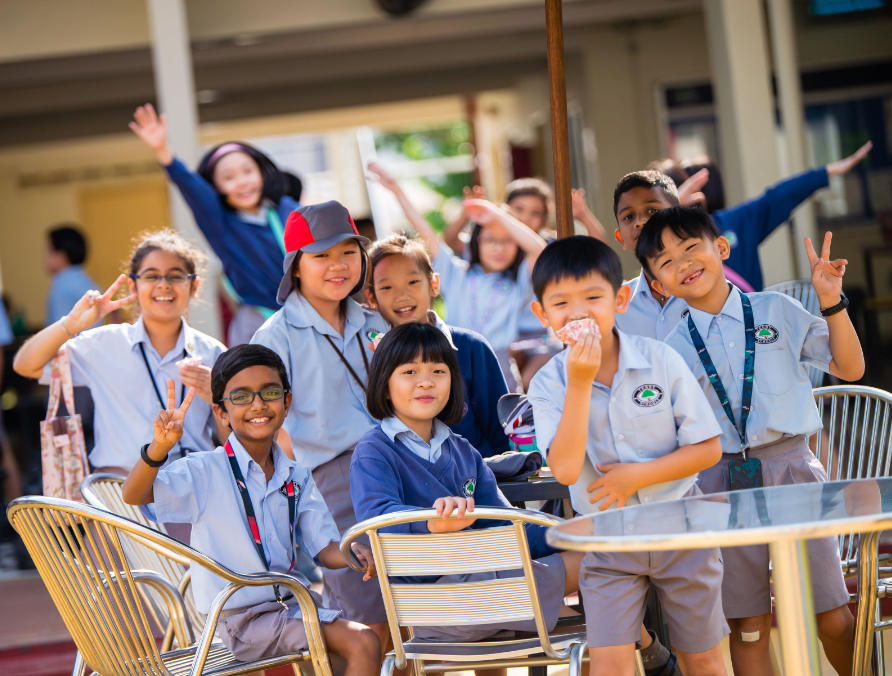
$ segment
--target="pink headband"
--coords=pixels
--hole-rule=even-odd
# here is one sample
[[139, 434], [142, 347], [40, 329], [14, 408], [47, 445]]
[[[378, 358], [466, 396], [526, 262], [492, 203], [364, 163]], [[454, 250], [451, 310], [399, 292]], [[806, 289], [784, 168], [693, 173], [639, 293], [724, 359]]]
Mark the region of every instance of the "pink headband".
[[214, 151], [208, 161], [206, 171], [209, 176], [211, 174], [216, 163], [225, 155], [234, 152], [242, 152], [246, 149], [241, 144], [235, 143], [227, 143], [222, 145]]

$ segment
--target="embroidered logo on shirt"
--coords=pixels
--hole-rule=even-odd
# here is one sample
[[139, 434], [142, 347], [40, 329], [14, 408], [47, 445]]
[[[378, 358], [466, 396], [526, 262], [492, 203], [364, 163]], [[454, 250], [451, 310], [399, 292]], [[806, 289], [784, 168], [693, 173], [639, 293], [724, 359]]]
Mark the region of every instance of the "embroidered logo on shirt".
[[637, 388], [633, 394], [633, 400], [636, 405], [643, 407], [649, 407], [657, 405], [663, 399], [664, 391], [661, 387], [655, 384], [645, 384]]
[[776, 342], [779, 337], [779, 331], [774, 327], [767, 324], [763, 324], [755, 327], [755, 342], [761, 344], [770, 344]]
[[367, 337], [374, 349], [375, 349], [383, 338], [386, 333], [376, 330], [378, 329], [369, 329], [366, 333]]
[[476, 486], [476, 482], [474, 478], [469, 478], [464, 482], [462, 487], [462, 491], [465, 497], [472, 497], [475, 491]]
[[721, 234], [728, 240], [731, 249], [735, 248], [739, 245], [739, 240], [737, 234], [732, 230], [728, 230]]
[[[296, 482], [293, 482], [295, 500], [299, 498], [301, 489], [300, 485]], [[287, 482], [278, 489], [278, 493], [287, 498]]]

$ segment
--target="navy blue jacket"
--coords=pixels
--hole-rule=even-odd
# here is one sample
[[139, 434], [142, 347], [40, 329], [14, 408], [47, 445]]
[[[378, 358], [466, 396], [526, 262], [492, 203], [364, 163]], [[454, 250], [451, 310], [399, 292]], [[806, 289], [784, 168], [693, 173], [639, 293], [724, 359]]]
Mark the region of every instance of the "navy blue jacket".
[[726, 264], [750, 283], [757, 292], [763, 290], [763, 280], [758, 253], [758, 246], [780, 225], [788, 220], [793, 210], [816, 191], [828, 185], [828, 176], [825, 167], [819, 167], [785, 179], [766, 190], [762, 195], [729, 208], [713, 212], [712, 217], [720, 232], [730, 240], [732, 247]]
[[[235, 290], [246, 304], [278, 310], [280, 306], [276, 299], [277, 291], [283, 275], [284, 256], [271, 228], [252, 224], [241, 219], [236, 212], [225, 207], [214, 187], [196, 173], [187, 168], [177, 157], [171, 164], [163, 167], [171, 181], [175, 183], [189, 206], [197, 223], [217, 257], [221, 260], [224, 271]], [[283, 224], [287, 221], [288, 215], [300, 205], [289, 196], [282, 196], [277, 207], [278, 214]]]
[[[392, 441], [378, 425], [365, 434], [356, 446], [351, 460], [350, 487], [353, 505], [358, 521], [415, 508], [430, 508], [438, 498], [451, 496], [474, 497], [476, 506], [511, 508], [510, 504], [498, 488], [496, 478], [479, 453], [462, 437], [453, 434], [442, 444], [440, 457], [432, 464], [414, 453], [401, 443]], [[545, 527], [526, 525], [527, 537], [533, 558], [540, 558], [556, 552], [545, 543]], [[383, 532], [425, 534], [429, 533], [425, 521], [386, 528]], [[470, 528], [486, 528], [499, 524], [492, 521], [476, 521]]]
[[471, 330], [449, 326], [464, 385], [464, 393], [466, 408], [463, 418], [458, 424], [449, 426], [454, 432], [462, 436], [484, 457], [489, 457], [510, 451], [509, 440], [499, 422], [497, 412], [497, 403], [500, 397], [509, 391], [494, 351], [483, 336]]

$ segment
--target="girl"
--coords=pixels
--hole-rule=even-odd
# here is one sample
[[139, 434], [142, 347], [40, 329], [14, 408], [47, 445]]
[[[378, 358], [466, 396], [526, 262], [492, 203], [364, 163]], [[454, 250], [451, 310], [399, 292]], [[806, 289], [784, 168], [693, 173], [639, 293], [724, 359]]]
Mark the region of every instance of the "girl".
[[[190, 300], [198, 294], [205, 257], [178, 234], [168, 230], [145, 235], [132, 250], [128, 275], [123, 274], [102, 294], [95, 290], [87, 292], [68, 314], [35, 335], [18, 351], [13, 365], [17, 373], [49, 383], [51, 360], [63, 345], [69, 355], [73, 385], [88, 387], [95, 403], [95, 446], [88, 457], [96, 472], [112, 472], [126, 476], [140, 457], [139, 450], [152, 429], [152, 423], [159, 405], [166, 408], [162, 393], [169, 378], [175, 381], [179, 404], [185, 396], [187, 387], [195, 387], [198, 397], [191, 406], [196, 415], [186, 423], [183, 435], [172, 456], [176, 458], [192, 451], [207, 451], [215, 448], [210, 436], [215, 430], [210, 383], [211, 366], [226, 348], [216, 340], [190, 327], [184, 318]], [[136, 300], [140, 315], [134, 324], [115, 324], [89, 329], [106, 315]], [[117, 301], [112, 298], [126, 280], [130, 295]], [[229, 436], [219, 427], [219, 438]]]
[[204, 156], [196, 173], [189, 170], [173, 153], [168, 144], [165, 115], [158, 116], [150, 103], [137, 109], [129, 127], [151, 148], [170, 179], [176, 184], [193, 213], [195, 220], [220, 260], [234, 296], [241, 306], [229, 328], [228, 341], [231, 346], [248, 342], [258, 327], [277, 310], [276, 293], [279, 281], [277, 270], [281, 267], [285, 253], [282, 223], [299, 204], [284, 193], [285, 183], [280, 171], [264, 154], [247, 144], [230, 142], [217, 146]]
[[[478, 452], [465, 439], [452, 433], [448, 426], [460, 421], [464, 405], [459, 368], [453, 347], [443, 333], [427, 323], [414, 322], [395, 327], [382, 340], [372, 360], [367, 403], [370, 413], [382, 423], [363, 436], [356, 448], [350, 471], [353, 505], [361, 520], [408, 509], [435, 507], [442, 518], [385, 529], [403, 533], [449, 532], [494, 525], [490, 522], [476, 523], [473, 516], [474, 505], [511, 508], [498, 488], [496, 480]], [[582, 553], [574, 552], [557, 553], [546, 544], [544, 527], [526, 526], [539, 597], [549, 630], [553, 629], [563, 608], [562, 599], [577, 590]], [[415, 627], [415, 636], [431, 639], [473, 641], [488, 637], [504, 629], [536, 631], [532, 620], [505, 624], [475, 625], [459, 628]], [[422, 583], [480, 580], [520, 576], [519, 570], [421, 579], [411, 581]]]
[[441, 242], [433, 228], [409, 201], [395, 180], [379, 165], [373, 163], [368, 166], [384, 187], [393, 192], [414, 229], [426, 242], [430, 251], [434, 271], [438, 273], [451, 324], [476, 331], [484, 336], [492, 345], [511, 390], [520, 388], [520, 379], [507, 348], [518, 338], [518, 319], [532, 301], [530, 272], [539, 254], [545, 246], [545, 240], [506, 211], [482, 198], [466, 198], [463, 203], [464, 210], [475, 223], [470, 242], [470, 261], [464, 261]]
[[[363, 247], [369, 241], [359, 235], [347, 210], [336, 201], [300, 208], [289, 216], [285, 229], [286, 254], [277, 299], [284, 307], [260, 328], [251, 341], [269, 347], [282, 358], [294, 389], [293, 400], [283, 427], [293, 441], [294, 460], [309, 468], [341, 534], [357, 522], [350, 497], [349, 468], [353, 448], [362, 436], [376, 424], [365, 408], [368, 367], [372, 352], [368, 345], [371, 333], [385, 332], [385, 324], [378, 314], [365, 310], [349, 297], [364, 289], [369, 260]], [[387, 624], [378, 581], [363, 582], [363, 575], [350, 569], [323, 571], [325, 605], [343, 610], [346, 619], [372, 627], [386, 647]]]
[[395, 234], [373, 244], [369, 251], [372, 271], [371, 283], [367, 293], [369, 306], [379, 312], [392, 327], [415, 321], [434, 325], [442, 331], [455, 350], [463, 385], [464, 399], [468, 404], [460, 421], [450, 426], [452, 430], [463, 437], [485, 457], [500, 454], [510, 450], [508, 437], [502, 431], [497, 412], [497, 402], [508, 390], [495, 353], [483, 337], [473, 331], [447, 326], [431, 308], [432, 302], [439, 294], [439, 276], [433, 272], [430, 258], [422, 242], [402, 234]]

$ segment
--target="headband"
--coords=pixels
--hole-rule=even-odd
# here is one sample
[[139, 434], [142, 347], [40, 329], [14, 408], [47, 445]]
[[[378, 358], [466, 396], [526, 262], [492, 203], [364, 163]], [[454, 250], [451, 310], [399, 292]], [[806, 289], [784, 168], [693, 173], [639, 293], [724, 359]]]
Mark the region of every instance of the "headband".
[[212, 175], [213, 169], [216, 163], [224, 156], [233, 152], [246, 152], [247, 150], [245, 146], [237, 143], [226, 143], [217, 148], [209, 158], [206, 167], [206, 171], [209, 176]]

